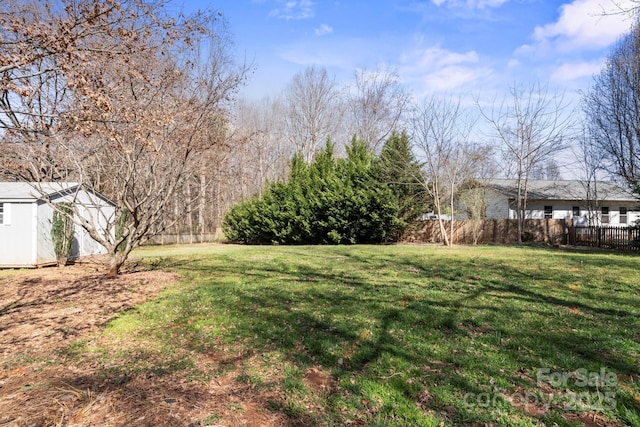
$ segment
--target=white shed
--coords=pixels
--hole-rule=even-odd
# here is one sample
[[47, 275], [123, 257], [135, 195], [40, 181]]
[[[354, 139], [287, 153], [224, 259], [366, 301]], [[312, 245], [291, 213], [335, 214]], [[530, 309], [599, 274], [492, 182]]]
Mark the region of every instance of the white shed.
[[[115, 209], [110, 201], [98, 193], [75, 183], [38, 183], [16, 182], [0, 182], [0, 267], [32, 267], [56, 263], [56, 259], [52, 237], [53, 208], [50, 203], [70, 202], [76, 204], [77, 209], [85, 218], [89, 218], [104, 233], [113, 233], [107, 227], [112, 221]], [[76, 225], [74, 231], [74, 239], [70, 259], [77, 259], [83, 256], [105, 253], [105, 249], [89, 236], [84, 229]]]

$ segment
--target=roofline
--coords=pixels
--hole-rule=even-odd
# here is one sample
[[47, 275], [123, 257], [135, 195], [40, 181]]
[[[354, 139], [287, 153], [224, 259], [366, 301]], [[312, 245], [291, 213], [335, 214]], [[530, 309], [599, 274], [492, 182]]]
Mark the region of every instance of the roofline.
[[[40, 195], [35, 195], [30, 198], [18, 197], [14, 198], [6, 197], [0, 197], [0, 202], [29, 203], [37, 202], [37, 201], [42, 200], [46, 197], [50, 198], [51, 196], [77, 193], [79, 188], [87, 192], [95, 195], [114, 206], [117, 206], [112, 200], [100, 192], [94, 189], [87, 184], [75, 182], [68, 182], [69, 186], [65, 188], [55, 189], [49, 192], [44, 192]], [[17, 181], [16, 183], [24, 183], [28, 184], [37, 192], [42, 192], [38, 188], [37, 184], [64, 184], [64, 182], [50, 182], [45, 183], [21, 181]]]
[[[619, 182], [602, 180], [594, 181], [574, 179], [570, 180], [546, 180], [528, 179], [527, 184], [528, 191], [527, 198], [528, 201], [576, 201], [583, 202], [587, 201], [640, 203], [640, 197]], [[593, 199], [582, 198], [577, 195], [571, 194], [558, 195], [554, 194], [544, 194], [546, 189], [541, 189], [536, 185], [547, 185], [549, 189], [555, 184], [563, 186], [572, 186], [570, 185], [582, 186], [590, 182], [606, 187], [601, 197], [597, 197]], [[515, 194], [517, 179], [499, 178], [491, 178], [487, 179], [478, 179], [481, 184], [497, 193], [501, 194], [511, 201], [517, 199]], [[617, 187], [615, 192], [610, 192], [606, 191], [607, 186], [612, 187]]]

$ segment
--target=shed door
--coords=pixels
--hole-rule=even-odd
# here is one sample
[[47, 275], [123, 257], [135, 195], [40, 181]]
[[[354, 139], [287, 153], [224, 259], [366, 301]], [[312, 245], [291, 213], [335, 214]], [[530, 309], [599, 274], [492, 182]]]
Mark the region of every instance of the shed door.
[[3, 224], [0, 224], [0, 266], [31, 266], [35, 265], [35, 257], [34, 236], [36, 231], [34, 215], [36, 214], [33, 203], [3, 203], [3, 212], [10, 212], [10, 220], [6, 220], [8, 216], [3, 217]]

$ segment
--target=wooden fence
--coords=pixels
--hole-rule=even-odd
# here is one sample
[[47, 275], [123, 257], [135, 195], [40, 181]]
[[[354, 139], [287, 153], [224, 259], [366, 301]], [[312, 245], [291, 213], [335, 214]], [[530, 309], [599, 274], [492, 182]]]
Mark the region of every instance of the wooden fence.
[[636, 227], [569, 227], [568, 244], [576, 246], [587, 246], [601, 248], [615, 249], [629, 251], [636, 251], [640, 252], [640, 228]]
[[182, 244], [187, 244], [211, 242], [219, 242], [224, 239], [224, 235], [221, 229], [215, 231], [217, 232], [201, 233], [191, 233], [193, 234], [185, 233], [180, 234], [172, 233], [167, 233], [159, 234], [150, 238], [144, 245], [159, 245]]
[[[501, 244], [516, 243], [518, 234], [517, 220], [505, 219], [490, 219], [486, 220], [453, 220], [454, 229], [453, 238], [453, 244], [496, 243]], [[561, 244], [566, 242], [569, 229], [573, 224], [572, 219], [526, 219], [523, 225], [523, 241], [536, 242], [543, 242], [553, 244]], [[409, 242], [442, 243], [443, 239], [438, 220], [429, 220], [421, 222], [415, 230], [409, 233], [405, 240]], [[443, 222], [449, 232], [450, 221], [447, 220]]]

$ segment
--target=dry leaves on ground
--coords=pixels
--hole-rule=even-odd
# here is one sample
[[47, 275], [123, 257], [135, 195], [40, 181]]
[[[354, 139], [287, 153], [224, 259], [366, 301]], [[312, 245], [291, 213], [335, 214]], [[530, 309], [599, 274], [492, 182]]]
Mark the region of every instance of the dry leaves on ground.
[[[57, 353], [73, 343], [95, 337], [116, 314], [142, 303], [176, 281], [177, 274], [158, 271], [129, 271], [115, 278], [105, 277], [100, 266], [89, 262], [60, 269], [54, 267], [34, 270], [6, 271], [0, 273], [0, 426], [185, 426], [224, 425], [269, 426], [286, 424], [286, 416], [265, 409], [272, 396], [261, 394], [234, 380], [238, 373], [233, 370], [208, 382], [187, 381], [179, 371], [167, 376], [140, 375], [124, 378], [105, 376], [104, 367], [91, 363], [66, 363]], [[219, 363], [208, 356], [199, 355], [198, 364]]]

